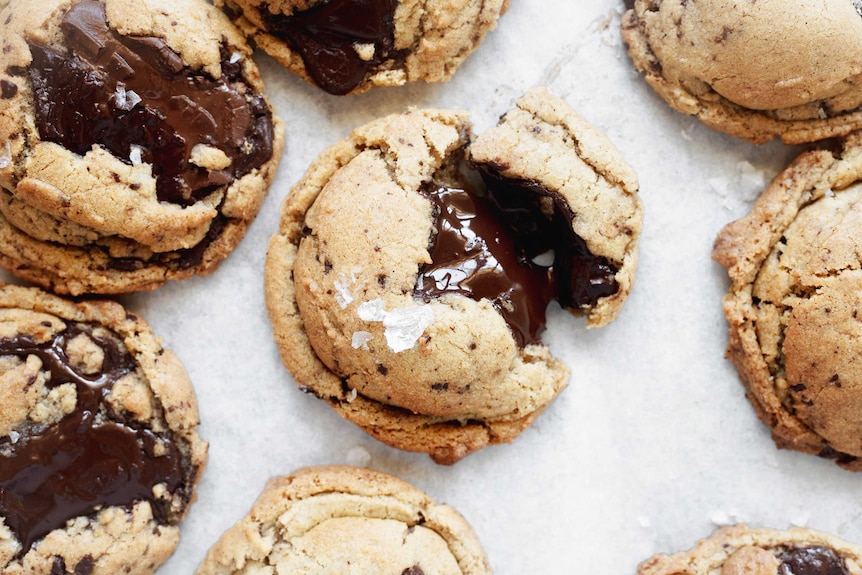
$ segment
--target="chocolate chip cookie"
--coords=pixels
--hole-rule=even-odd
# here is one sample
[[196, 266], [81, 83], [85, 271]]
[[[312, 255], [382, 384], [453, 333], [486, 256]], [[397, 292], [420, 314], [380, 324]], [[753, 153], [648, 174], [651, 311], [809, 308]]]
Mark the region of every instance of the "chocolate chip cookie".
[[756, 2], [737, 2], [729, 0], [636, 0], [623, 17], [622, 34], [633, 62], [653, 89], [676, 110], [694, 116], [712, 128], [759, 144], [779, 136], [786, 143], [809, 142], [846, 134], [862, 127], [862, 11], [858, 2], [839, 0], [788, 5], [780, 0], [760, 0]]
[[195, 496], [195, 486], [205, 464], [207, 445], [197, 436], [198, 415], [194, 391], [179, 360], [161, 344], [144, 321], [114, 302], [93, 300], [76, 304], [33, 288], [0, 285], [0, 569], [1, 573], [150, 574], [172, 554], [179, 540], [179, 524]]
[[862, 301], [862, 258], [860, 251], [862, 212], [862, 135], [855, 133], [847, 138], [840, 149], [818, 149], [804, 152], [771, 183], [746, 217], [725, 227], [717, 238], [713, 258], [728, 269], [732, 284], [723, 304], [730, 327], [728, 355], [738, 369], [758, 416], [770, 427], [778, 446], [832, 458], [845, 468], [862, 471], [862, 328], [858, 317]]
[[0, 64], [0, 263], [21, 277], [61, 293], [123, 293], [154, 288], [169, 280], [211, 273], [239, 242], [263, 202], [281, 155], [284, 129], [261, 93], [263, 85], [244, 38], [221, 12], [202, 0], [180, 0], [168, 4], [159, 0], [10, 0], [0, 11], [4, 28]]
[[440, 82], [448, 80], [466, 58], [496, 26], [498, 19], [508, 9], [508, 0], [216, 0], [216, 4], [225, 6], [236, 22], [263, 49], [291, 71], [329, 93], [339, 95], [361, 93], [375, 86], [393, 86], [415, 81]]
[[709, 538], [699, 541], [693, 549], [669, 555], [661, 554], [644, 561], [638, 568], [638, 575], [821, 575], [855, 575], [862, 572], [862, 547], [841, 540], [828, 534], [804, 528], [793, 528], [788, 530], [762, 529], [750, 529], [744, 525], [720, 528]]
[[381, 472], [346, 466], [321, 466], [301, 469], [291, 475], [271, 479], [247, 515], [233, 527], [211, 548], [195, 575], [221, 575], [262, 572], [264, 566], [278, 565], [278, 572], [311, 574], [336, 573], [365, 573], [407, 575], [490, 575], [491, 571], [477, 537], [461, 515], [450, 506], [437, 504], [415, 487], [393, 476]]
[[600, 326], [615, 318], [632, 285], [642, 218], [635, 176], [605, 136], [585, 122], [566, 103], [540, 88], [526, 94], [496, 127], [474, 140], [466, 112], [414, 109], [371, 122], [320, 155], [284, 201], [279, 232], [271, 238], [266, 267], [266, 295], [270, 318], [283, 360], [301, 389], [329, 403], [336, 411], [382, 441], [402, 449], [429, 453], [438, 463], [451, 463], [486, 445], [510, 441], [520, 434], [565, 386], [570, 372], [540, 341], [547, 304], [553, 299], [574, 313], [586, 315], [588, 326]]

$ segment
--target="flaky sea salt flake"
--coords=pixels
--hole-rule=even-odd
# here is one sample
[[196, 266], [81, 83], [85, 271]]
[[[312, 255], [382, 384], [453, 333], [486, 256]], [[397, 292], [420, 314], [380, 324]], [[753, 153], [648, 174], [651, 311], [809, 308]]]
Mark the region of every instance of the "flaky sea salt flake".
[[363, 348], [361, 349], [368, 350], [368, 343], [373, 337], [371, 333], [366, 331], [358, 331], [353, 333], [352, 337], [352, 341], [351, 346], [355, 349]]
[[383, 321], [385, 329], [384, 335], [391, 350], [396, 353], [410, 349], [415, 345], [427, 327], [434, 323], [434, 310], [429, 306], [418, 305], [393, 310], [387, 313]]

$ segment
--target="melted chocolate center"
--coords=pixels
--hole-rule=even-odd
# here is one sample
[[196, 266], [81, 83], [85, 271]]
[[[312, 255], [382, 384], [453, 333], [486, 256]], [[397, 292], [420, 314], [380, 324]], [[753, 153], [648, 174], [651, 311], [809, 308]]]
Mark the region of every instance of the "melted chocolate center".
[[[0, 340], [0, 354], [26, 357], [33, 354], [42, 361], [42, 370], [51, 373], [46, 387], [52, 388], [65, 383], [74, 383], [77, 391], [76, 410], [42, 432], [31, 436], [23, 435], [15, 444], [6, 438], [0, 446], [0, 515], [22, 544], [21, 556], [37, 541], [53, 530], [63, 527], [68, 519], [91, 514], [106, 506], [130, 506], [137, 501], [148, 500], [158, 523], [168, 523], [167, 503], [154, 500], [153, 489], [154, 485], [163, 484], [174, 494], [183, 483], [182, 456], [176, 444], [163, 435], [115, 420], [119, 418], [104, 401], [114, 382], [135, 369], [134, 358], [110, 339], [99, 337], [81, 327], [70, 327], [48, 342], [39, 345], [26, 336]], [[69, 363], [65, 349], [67, 342], [83, 332], [105, 352], [101, 375], [92, 377], [79, 374]], [[155, 456], [157, 444], [161, 455]]]
[[834, 550], [819, 546], [796, 548], [787, 551], [780, 555], [781, 563], [778, 570], [778, 575], [850, 575], [845, 562]]
[[[272, 156], [272, 115], [262, 96], [253, 93], [243, 81], [241, 65], [222, 47], [222, 79], [215, 80], [185, 68], [181, 59], [161, 38], [141, 36], [123, 36], [108, 27], [104, 5], [96, 0], [83, 0], [73, 5], [64, 15], [61, 26], [67, 52], [34, 40], [29, 42], [33, 60], [29, 70], [36, 97], [36, 123], [41, 139], [59, 144], [78, 154], [84, 154], [95, 144], [101, 145], [122, 161], [131, 164], [139, 161], [150, 164], [157, 179], [158, 200], [185, 205], [190, 205], [262, 164]], [[199, 144], [220, 149], [232, 161], [226, 169], [205, 169], [190, 163], [191, 151]]]
[[[391, 55], [394, 43], [394, 16], [397, 0], [328, 0], [310, 9], [287, 16], [270, 12], [265, 4], [258, 10], [261, 18], [270, 33], [285, 40], [291, 48], [300, 54], [309, 75], [318, 86], [331, 94], [342, 95], [350, 92], [363, 82], [367, 76]], [[357, 52], [356, 45], [373, 45], [373, 56], [364, 58]]]
[[504, 317], [520, 347], [537, 342], [545, 326], [547, 305], [557, 299], [561, 305], [578, 308], [594, 304], [598, 299], [617, 293], [616, 267], [605, 258], [592, 255], [583, 240], [572, 229], [571, 223], [574, 216], [563, 196], [532, 182], [505, 179], [493, 166], [478, 166], [487, 187], [485, 198], [463, 189], [434, 183], [427, 184], [419, 191], [433, 202], [435, 218], [435, 232], [430, 249], [432, 263], [421, 267], [415, 292], [426, 301], [453, 292], [478, 300], [487, 298]]

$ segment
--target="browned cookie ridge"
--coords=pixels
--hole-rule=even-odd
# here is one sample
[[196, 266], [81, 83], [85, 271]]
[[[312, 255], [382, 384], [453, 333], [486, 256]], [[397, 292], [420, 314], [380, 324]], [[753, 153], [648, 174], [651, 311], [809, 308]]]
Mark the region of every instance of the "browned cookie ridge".
[[486, 445], [512, 441], [541, 413], [566, 384], [568, 369], [540, 342], [549, 300], [556, 299], [574, 313], [586, 315], [588, 326], [604, 325], [616, 317], [632, 286], [641, 218], [636, 179], [607, 139], [564, 103], [540, 88], [526, 94], [495, 128], [474, 139], [465, 113], [442, 110], [414, 110], [373, 121], [321, 154], [283, 204], [281, 230], [271, 239], [266, 268], [267, 306], [284, 362], [302, 389], [328, 402], [336, 411], [382, 441], [399, 448], [429, 453], [437, 462], [449, 464]]
[[221, 13], [201, 0], [183, 0], [163, 11], [159, 0], [149, 0], [140, 5], [129, 0], [52, 0], [51, 6], [30, 9], [31, 0], [15, 0], [2, 9], [7, 25], [0, 67], [7, 97], [0, 99], [0, 138], [7, 142], [0, 167], [0, 262], [19, 276], [62, 293], [120, 293], [153, 288], [169, 280], [211, 273], [237, 244], [260, 207], [281, 156], [282, 125], [261, 93], [262, 83], [245, 40]]

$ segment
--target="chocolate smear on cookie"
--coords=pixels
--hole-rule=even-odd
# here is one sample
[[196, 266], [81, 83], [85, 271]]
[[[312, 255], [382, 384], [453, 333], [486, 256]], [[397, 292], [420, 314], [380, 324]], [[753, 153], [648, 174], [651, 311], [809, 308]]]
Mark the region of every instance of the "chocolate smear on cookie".
[[318, 86], [331, 94], [340, 95], [349, 93], [362, 83], [381, 63], [399, 54], [393, 53], [394, 39], [394, 15], [398, 0], [327, 0], [308, 10], [297, 12], [289, 16], [271, 13], [266, 5], [259, 9], [260, 16], [269, 33], [286, 41], [291, 48], [300, 54], [307, 72]]
[[580, 308], [592, 305], [600, 298], [614, 295], [620, 289], [615, 278], [617, 268], [606, 258], [594, 256], [572, 228], [573, 213], [564, 198], [537, 183], [503, 177], [498, 169], [488, 164], [477, 166], [487, 189], [482, 193], [435, 183], [426, 184], [420, 192], [433, 202], [435, 217], [435, 232], [430, 250], [432, 262], [420, 268], [416, 291], [425, 301], [450, 293], [458, 293], [477, 300], [485, 298], [492, 302], [507, 322], [519, 346], [537, 343], [545, 324], [547, 305], [554, 300], [567, 307]]
[[[112, 338], [98, 335], [83, 323], [69, 327], [46, 343], [38, 343], [26, 336], [0, 339], [0, 355], [34, 356], [41, 360], [41, 369], [49, 374], [47, 389], [70, 383], [75, 385], [77, 398], [76, 409], [55, 424], [0, 440], [0, 516], [22, 544], [20, 555], [24, 555], [34, 543], [55, 529], [62, 529], [69, 519], [90, 515], [107, 506], [130, 507], [138, 501], [149, 500], [155, 521], [164, 524], [170, 522], [169, 501], [155, 499], [152, 488], [162, 484], [171, 495], [181, 492], [184, 485], [183, 457], [179, 447], [170, 437], [142, 427], [140, 423], [125, 420], [105, 400], [115, 382], [136, 369], [135, 359]], [[82, 333], [103, 350], [104, 360], [99, 374], [91, 376], [80, 373], [70, 363], [66, 350], [67, 343]]]
[[[145, 36], [123, 36], [108, 27], [104, 5], [96, 0], [83, 0], [74, 4], [63, 16], [61, 27], [66, 49], [29, 40], [32, 60], [29, 70], [35, 96], [36, 125], [42, 139], [60, 144], [72, 152], [83, 155], [94, 145], [101, 145], [127, 164], [149, 163], [157, 180], [158, 200], [183, 205], [191, 205], [271, 159], [273, 130], [271, 113], [263, 97], [255, 93], [244, 81], [238, 55], [222, 48], [222, 77], [218, 79], [190, 70], [162, 38]], [[193, 150], [198, 146], [213, 148], [224, 154], [227, 166], [222, 168], [203, 168], [192, 163]]]

